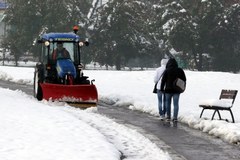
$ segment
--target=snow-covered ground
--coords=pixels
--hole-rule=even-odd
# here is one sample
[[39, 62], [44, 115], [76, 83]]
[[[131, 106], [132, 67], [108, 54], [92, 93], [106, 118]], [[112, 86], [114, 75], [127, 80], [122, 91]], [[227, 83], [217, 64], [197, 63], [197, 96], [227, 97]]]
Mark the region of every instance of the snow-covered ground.
[[[96, 109], [80, 110], [69, 107], [61, 103], [39, 102], [32, 97], [25, 94], [20, 91], [12, 91], [4, 89], [0, 89], [1, 98], [0, 117], [0, 135], [0, 159], [6, 159], [7, 156], [9, 160], [22, 159], [49, 159], [119, 159], [121, 152], [130, 159], [170, 159], [169, 155], [156, 147], [156, 145], [135, 131], [98, 114]], [[187, 79], [187, 89], [180, 97], [179, 121], [187, 124], [191, 127], [208, 133], [230, 143], [240, 144], [240, 98], [238, 94], [232, 109], [234, 114], [236, 123], [230, 123], [218, 120], [206, 120], [211, 118], [213, 111], [205, 111], [202, 119], [199, 118], [201, 110], [198, 106], [201, 101], [211, 98], [219, 99], [218, 98], [222, 89], [233, 89], [240, 90], [240, 74], [236, 74], [220, 72], [201, 72], [185, 71]], [[111, 101], [115, 106], [127, 105], [130, 109], [139, 110], [158, 116], [157, 103], [156, 95], [152, 93], [154, 70], [146, 71], [121, 71], [87, 70], [83, 73], [95, 81], [101, 101]], [[12, 67], [0, 66], [0, 79], [32, 85], [34, 68]], [[229, 112], [221, 112], [223, 118], [231, 119]]]
[[[3, 160], [62, 160], [77, 160], [81, 159], [86, 160], [120, 160], [123, 155], [126, 160], [160, 160], [169, 160], [171, 159], [168, 153], [164, 152], [153, 143], [135, 130], [119, 124], [108, 118], [98, 114], [96, 108], [92, 108], [85, 110], [74, 108], [60, 102], [56, 102], [38, 101], [32, 97], [18, 90], [14, 91], [7, 89], [0, 88], [1, 103], [0, 110], [0, 159]], [[33, 83], [33, 68], [13, 67], [6, 67], [0, 66], [0, 79], [30, 85]]]

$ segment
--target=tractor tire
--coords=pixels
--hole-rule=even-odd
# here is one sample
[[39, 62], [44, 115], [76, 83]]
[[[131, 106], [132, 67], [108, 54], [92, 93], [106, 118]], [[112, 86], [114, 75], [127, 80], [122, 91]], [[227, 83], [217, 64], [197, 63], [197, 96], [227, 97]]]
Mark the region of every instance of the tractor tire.
[[42, 79], [38, 76], [40, 75], [38, 71], [35, 71], [34, 74], [34, 97], [38, 99], [40, 102], [43, 98], [43, 95], [42, 90], [40, 84], [40, 79]]

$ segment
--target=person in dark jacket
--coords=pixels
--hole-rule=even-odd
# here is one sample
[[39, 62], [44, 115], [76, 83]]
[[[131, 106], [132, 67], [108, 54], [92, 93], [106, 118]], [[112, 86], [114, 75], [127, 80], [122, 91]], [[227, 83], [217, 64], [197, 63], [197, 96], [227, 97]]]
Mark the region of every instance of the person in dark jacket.
[[165, 102], [167, 114], [167, 120], [170, 121], [171, 117], [171, 101], [173, 98], [174, 112], [173, 117], [173, 121], [177, 121], [179, 108], [179, 102], [180, 92], [174, 88], [174, 81], [178, 78], [179, 78], [186, 82], [186, 77], [184, 72], [183, 69], [179, 68], [177, 62], [174, 58], [170, 58], [172, 59], [169, 59], [168, 63], [167, 63], [165, 72], [162, 78], [161, 89], [165, 94]]

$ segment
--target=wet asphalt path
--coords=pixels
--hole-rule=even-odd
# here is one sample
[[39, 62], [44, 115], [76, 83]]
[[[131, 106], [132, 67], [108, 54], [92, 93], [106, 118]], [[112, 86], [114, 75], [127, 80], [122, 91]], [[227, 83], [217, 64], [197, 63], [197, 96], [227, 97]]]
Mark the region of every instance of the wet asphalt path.
[[[240, 147], [226, 143], [221, 140], [208, 135], [199, 131], [188, 128], [186, 125], [179, 123], [175, 127], [171, 122], [170, 126], [168, 123], [162, 122], [156, 117], [142, 112], [129, 110], [127, 107], [115, 107], [110, 104], [105, 104], [100, 102], [98, 106], [98, 112], [108, 117], [113, 119], [117, 122], [125, 125], [129, 127], [137, 130], [141, 133], [148, 138], [160, 148], [165, 151], [169, 152], [170, 156], [175, 160], [181, 160], [185, 159], [190, 160], [240, 160]], [[0, 79], [0, 87], [7, 88], [14, 90], [18, 89], [30, 95], [34, 94], [33, 93], [33, 86], [29, 86], [2, 81]]]
[[[226, 143], [221, 140], [208, 135], [199, 131], [188, 128], [186, 125], [179, 123], [175, 127], [172, 122], [169, 124], [165, 122], [161, 122], [157, 117], [144, 113], [138, 111], [134, 111], [121, 107], [112, 107], [112, 105], [99, 105], [98, 111], [102, 114], [104, 114], [114, 119], [119, 123], [124, 124], [136, 129], [147, 137], [153, 142], [157, 142], [157, 144], [161, 149], [165, 150], [171, 154], [173, 159], [201, 160], [240, 160], [240, 147]], [[164, 141], [164, 144], [158, 141]]]

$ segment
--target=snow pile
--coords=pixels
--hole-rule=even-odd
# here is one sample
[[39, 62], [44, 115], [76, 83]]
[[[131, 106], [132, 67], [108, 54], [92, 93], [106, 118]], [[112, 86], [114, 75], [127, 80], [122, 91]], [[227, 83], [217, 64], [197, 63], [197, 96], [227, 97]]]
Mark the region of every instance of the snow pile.
[[121, 154], [113, 144], [105, 140], [105, 137], [94, 128], [90, 126], [86, 122], [82, 121], [68, 113], [64, 112], [59, 108], [53, 107], [49, 107], [42, 103], [40, 103], [21, 92], [16, 92], [0, 89], [0, 95], [4, 101], [1, 102], [0, 113], [2, 113], [0, 117], [0, 142], [0, 159], [19, 160], [35, 159], [40, 160], [52, 159], [65, 160], [70, 158], [71, 160], [88, 159], [99, 159], [118, 160]]
[[220, 99], [222, 100], [216, 99], [207, 99], [202, 101], [198, 104], [200, 105], [207, 106], [216, 106], [226, 108], [228, 108], [232, 106], [232, 100]]

